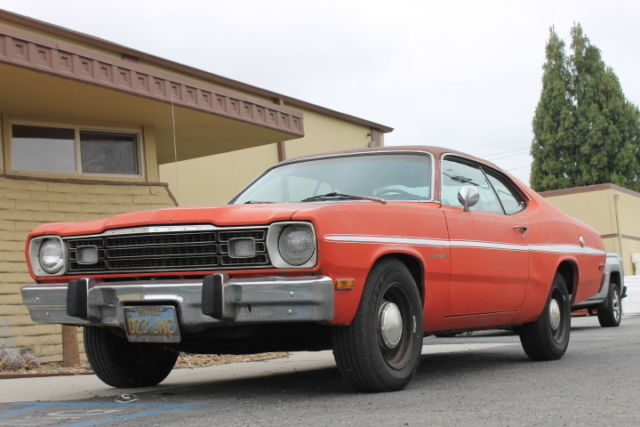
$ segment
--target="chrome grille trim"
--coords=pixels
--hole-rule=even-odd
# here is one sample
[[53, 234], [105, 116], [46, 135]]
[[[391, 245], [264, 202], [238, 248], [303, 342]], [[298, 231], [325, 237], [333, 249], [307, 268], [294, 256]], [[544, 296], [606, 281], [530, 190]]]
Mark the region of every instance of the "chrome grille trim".
[[[97, 274], [150, 272], [201, 271], [227, 269], [268, 268], [272, 267], [268, 254], [266, 244], [267, 227], [220, 227], [205, 225], [165, 226], [155, 226], [108, 230], [100, 234], [64, 237], [63, 239], [69, 253], [67, 274], [80, 274], [93, 273]], [[256, 256], [249, 258], [231, 258], [228, 252], [228, 240], [239, 237], [252, 237], [256, 242]], [[98, 263], [93, 265], [80, 264], [77, 259], [77, 248], [88, 245], [95, 246], [98, 250]]]

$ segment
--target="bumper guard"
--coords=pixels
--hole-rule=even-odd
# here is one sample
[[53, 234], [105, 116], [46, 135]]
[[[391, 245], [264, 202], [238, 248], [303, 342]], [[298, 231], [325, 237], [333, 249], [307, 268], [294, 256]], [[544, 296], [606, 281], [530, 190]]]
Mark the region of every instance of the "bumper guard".
[[185, 332], [195, 332], [217, 325], [244, 323], [305, 322], [330, 322], [333, 318], [333, 281], [327, 276], [232, 278], [225, 274], [208, 275], [202, 280], [162, 280], [110, 282], [97, 282], [89, 278], [72, 280], [68, 283], [34, 284], [22, 288], [23, 299], [30, 312], [32, 320], [38, 322], [78, 325], [100, 325], [124, 328], [124, 305], [144, 305], [171, 304], [176, 307], [181, 328]]

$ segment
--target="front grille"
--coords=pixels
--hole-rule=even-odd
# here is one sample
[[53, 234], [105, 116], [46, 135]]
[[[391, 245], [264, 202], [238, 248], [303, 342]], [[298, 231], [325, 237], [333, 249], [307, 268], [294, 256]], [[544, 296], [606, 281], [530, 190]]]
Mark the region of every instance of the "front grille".
[[[88, 273], [124, 273], [209, 270], [229, 268], [263, 268], [271, 266], [266, 247], [266, 228], [236, 229], [235, 228], [200, 231], [136, 232], [129, 234], [119, 229], [117, 235], [112, 235], [108, 232], [99, 236], [65, 238], [69, 257], [68, 272], [73, 274]], [[244, 258], [232, 258], [229, 253], [229, 240], [248, 236], [255, 241], [256, 253], [254, 257]], [[96, 247], [98, 252], [98, 263], [90, 265], [80, 264], [78, 257], [78, 249], [87, 246]]]

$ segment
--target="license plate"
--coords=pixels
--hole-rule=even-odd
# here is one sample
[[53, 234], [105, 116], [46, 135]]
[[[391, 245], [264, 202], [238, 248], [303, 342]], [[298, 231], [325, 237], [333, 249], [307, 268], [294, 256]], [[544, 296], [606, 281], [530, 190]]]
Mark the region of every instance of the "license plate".
[[174, 306], [130, 306], [124, 307], [125, 321], [127, 337], [130, 342], [165, 343], [173, 343], [180, 342], [181, 338], [175, 308]]

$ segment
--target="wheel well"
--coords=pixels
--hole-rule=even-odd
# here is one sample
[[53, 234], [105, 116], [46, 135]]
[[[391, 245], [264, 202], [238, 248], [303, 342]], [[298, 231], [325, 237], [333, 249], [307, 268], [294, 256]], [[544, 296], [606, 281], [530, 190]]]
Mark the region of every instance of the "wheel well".
[[571, 261], [563, 261], [558, 267], [557, 271], [564, 279], [568, 289], [569, 293], [573, 298], [575, 296], [574, 291], [577, 283], [578, 275], [576, 264]]
[[609, 283], [616, 283], [619, 287], [621, 282], [620, 273], [616, 271], [617, 272], [611, 272], [610, 275]]
[[391, 254], [387, 254], [379, 258], [374, 265], [380, 262], [385, 259], [393, 258], [397, 259], [403, 263], [408, 269], [415, 281], [423, 304], [425, 299], [424, 292], [423, 280], [424, 276], [424, 269], [421, 261], [417, 258], [411, 255], [400, 253], [393, 253]]

